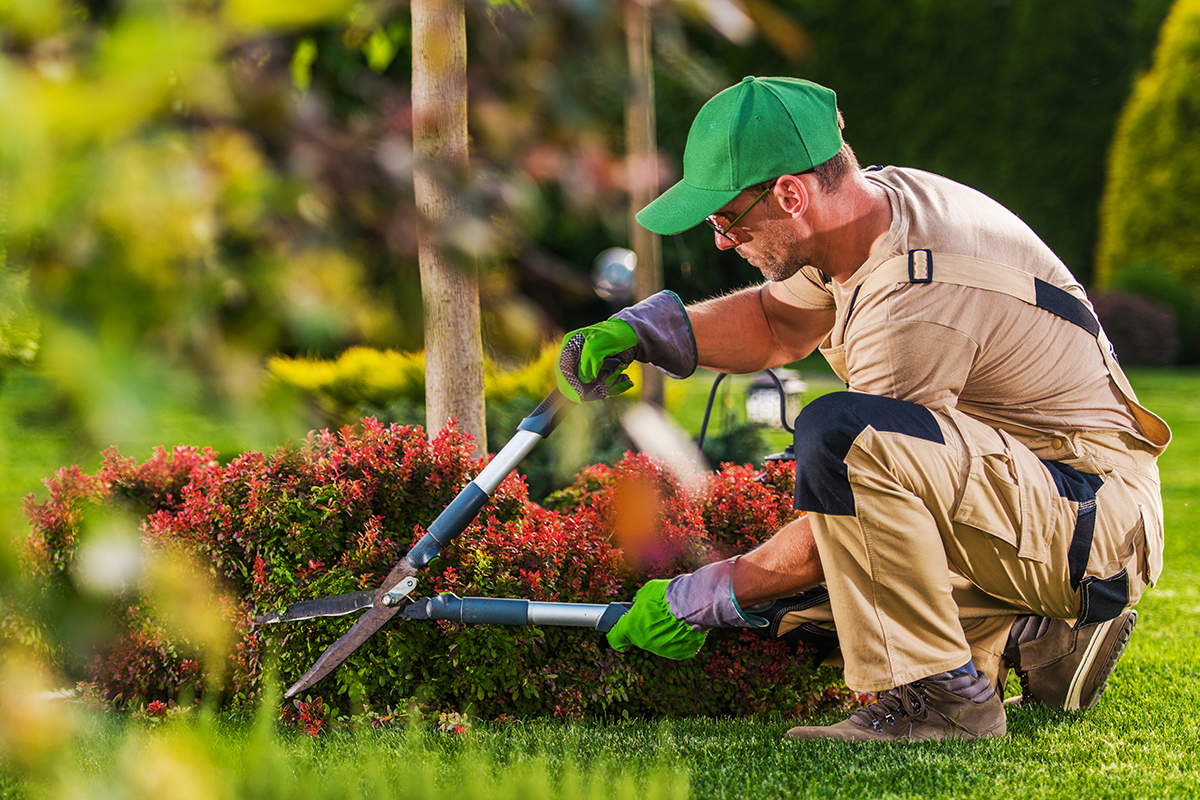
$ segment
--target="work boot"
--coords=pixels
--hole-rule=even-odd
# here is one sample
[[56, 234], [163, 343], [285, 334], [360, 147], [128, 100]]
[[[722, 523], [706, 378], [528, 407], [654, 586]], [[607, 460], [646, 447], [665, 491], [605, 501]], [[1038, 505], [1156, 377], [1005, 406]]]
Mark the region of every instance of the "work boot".
[[1128, 609], [1115, 619], [1074, 630], [1068, 621], [1032, 616], [1021, 617], [1014, 623], [1003, 658], [1020, 678], [1022, 689], [1021, 703], [1074, 711], [1094, 708], [1106, 687], [1106, 683], [1125, 648], [1137, 620], [1137, 611]]
[[845, 741], [937, 740], [953, 738], [968, 739], [1000, 737], [1006, 733], [1006, 719], [1000, 697], [994, 690], [986, 676], [978, 675], [941, 673], [926, 679], [898, 687], [881, 694], [877, 701], [854, 712], [849, 719], [831, 726], [796, 727], [788, 731], [787, 736], [792, 739], [831, 739]]

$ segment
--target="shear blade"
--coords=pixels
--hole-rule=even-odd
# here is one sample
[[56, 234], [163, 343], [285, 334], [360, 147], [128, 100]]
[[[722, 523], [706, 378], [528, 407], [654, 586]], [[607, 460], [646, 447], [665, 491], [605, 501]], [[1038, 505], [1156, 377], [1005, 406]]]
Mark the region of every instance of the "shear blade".
[[394, 617], [401, 607], [374, 606], [361, 616], [351, 629], [340, 639], [324, 651], [311, 668], [284, 693], [284, 698], [289, 699], [310, 687], [334, 670], [338, 666], [365, 641]]
[[272, 612], [256, 617], [254, 622], [259, 625], [324, 617], [341, 616], [353, 613], [362, 609], [372, 607], [375, 590], [362, 591], [304, 601], [289, 605], [281, 611]]

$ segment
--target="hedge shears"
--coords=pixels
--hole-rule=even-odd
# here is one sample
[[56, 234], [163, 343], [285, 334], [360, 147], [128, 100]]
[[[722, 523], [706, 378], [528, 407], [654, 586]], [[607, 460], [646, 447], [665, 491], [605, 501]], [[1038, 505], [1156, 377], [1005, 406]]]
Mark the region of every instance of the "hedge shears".
[[[525, 625], [532, 624], [593, 628], [606, 633], [629, 608], [629, 603], [593, 604], [546, 602], [504, 598], [458, 597], [449, 593], [430, 598], [414, 599], [418, 575], [441, 550], [470, 525], [501, 482], [539, 442], [550, 434], [575, 405], [555, 389], [520, 423], [516, 434], [436, 518], [421, 538], [394, 567], [378, 589], [300, 602], [256, 618], [255, 623], [263, 624], [351, 614], [366, 609], [349, 631], [326, 649], [307, 672], [283, 693], [286, 699], [303, 692], [336, 669], [373, 634], [398, 615], [406, 619], [445, 620], [479, 624]], [[626, 366], [616, 358], [606, 359], [602, 375]]]

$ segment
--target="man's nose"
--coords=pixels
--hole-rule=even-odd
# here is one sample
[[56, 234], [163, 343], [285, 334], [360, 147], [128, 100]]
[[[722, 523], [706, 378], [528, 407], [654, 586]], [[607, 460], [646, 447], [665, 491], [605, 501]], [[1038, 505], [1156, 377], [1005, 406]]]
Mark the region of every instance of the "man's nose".
[[720, 250], [726, 250], [736, 248], [739, 244], [732, 239], [734, 235], [731, 230], [729, 236], [714, 231], [715, 243], [716, 247]]

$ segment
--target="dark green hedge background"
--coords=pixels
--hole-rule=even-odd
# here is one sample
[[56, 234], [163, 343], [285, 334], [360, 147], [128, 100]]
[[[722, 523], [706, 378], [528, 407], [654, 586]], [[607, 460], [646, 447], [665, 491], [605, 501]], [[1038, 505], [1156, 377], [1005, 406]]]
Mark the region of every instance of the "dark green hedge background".
[[[845, 136], [864, 164], [891, 164], [935, 171], [987, 193], [1017, 213], [1048, 243], [1082, 282], [1091, 285], [1099, 208], [1109, 147], [1117, 120], [1136, 74], [1148, 68], [1159, 27], [1171, 4], [1168, 0], [1094, 0], [1085, 4], [1026, 0], [793, 0], [777, 3], [804, 26], [811, 39], [811, 57], [791, 64], [766, 47], [744, 48], [708, 40], [713, 58], [733, 81], [750, 74], [783, 74], [811, 79], [835, 89], [846, 118]], [[756, 277], [734, 255], [717, 262], [707, 234], [700, 232], [683, 237], [684, 248], [664, 242], [668, 286], [690, 298], [710, 294], [725, 285], [749, 282]], [[672, 72], [659, 69], [658, 139], [661, 147], [680, 155], [691, 119], [702, 104]], [[679, 269], [683, 249], [691, 263], [692, 280], [684, 280]]]

